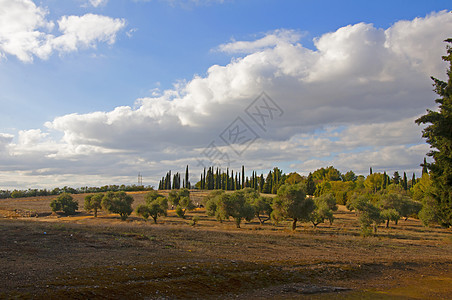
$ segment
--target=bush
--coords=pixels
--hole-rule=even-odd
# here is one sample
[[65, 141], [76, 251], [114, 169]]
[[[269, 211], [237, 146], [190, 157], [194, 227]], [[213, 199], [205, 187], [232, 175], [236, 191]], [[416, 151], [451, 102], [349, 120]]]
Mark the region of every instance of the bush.
[[120, 215], [122, 221], [127, 219], [129, 215], [133, 212], [132, 206], [131, 206], [134, 200], [132, 196], [128, 195], [124, 192], [109, 192], [103, 197], [102, 202], [102, 207], [106, 210], [112, 213], [116, 213]]
[[157, 218], [160, 216], [165, 216], [167, 215], [168, 203], [166, 198], [164, 197], [159, 197], [155, 199], [144, 205], [141, 205], [137, 208], [136, 213], [142, 216], [146, 221], [149, 217], [153, 217], [154, 223], [157, 223]]
[[57, 197], [58, 198], [54, 200], [50, 203], [50, 207], [51, 207], [53, 212], [62, 211], [66, 215], [71, 215], [75, 214], [75, 213], [78, 208], [78, 204], [75, 200], [74, 202], [72, 195], [65, 193], [63, 193]]
[[99, 194], [87, 195], [85, 198], [84, 207], [86, 211], [94, 210], [94, 217], [97, 217], [97, 213], [100, 208], [101, 210], [101, 203], [104, 196], [105, 195], [101, 193], [97, 193]]
[[199, 221], [199, 217], [198, 216], [194, 216], [191, 220], [189, 224], [192, 226], [196, 226], [197, 225]]

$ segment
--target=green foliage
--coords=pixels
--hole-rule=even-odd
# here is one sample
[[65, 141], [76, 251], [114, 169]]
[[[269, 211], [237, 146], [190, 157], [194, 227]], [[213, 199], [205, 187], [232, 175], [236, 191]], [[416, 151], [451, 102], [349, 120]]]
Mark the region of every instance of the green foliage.
[[175, 206], [176, 208], [176, 213], [179, 217], [184, 218], [187, 211], [190, 211], [196, 208], [195, 204], [194, 204], [190, 198], [190, 193], [188, 189], [184, 188], [177, 191], [173, 190], [169, 192], [168, 199], [174, 208]]
[[164, 197], [159, 197], [149, 204], [149, 213], [152, 218], [153, 218], [155, 224], [157, 221], [158, 217], [167, 215], [168, 203], [167, 199]]
[[180, 197], [178, 194], [178, 191], [174, 190], [171, 190], [169, 193], [167, 198], [169, 202], [170, 203], [175, 207], [179, 205]]
[[314, 203], [311, 198], [307, 198], [304, 189], [299, 185], [288, 185], [286, 184], [281, 186], [278, 190], [277, 195], [274, 199], [273, 204], [273, 210], [271, 214], [272, 220], [277, 223], [285, 219], [289, 218], [293, 220], [292, 229], [295, 230], [296, 228], [297, 221], [310, 221], [310, 215], [314, 209]]
[[125, 221], [133, 211], [132, 206], [131, 206], [134, 200], [132, 196], [125, 194], [127, 193], [120, 191], [122, 192], [108, 192], [103, 198], [101, 203], [103, 208], [107, 211], [111, 213], [115, 213], [120, 215], [121, 220]]
[[338, 208], [336, 204], [336, 200], [332, 194], [326, 194], [321, 196], [314, 199], [315, 207], [314, 211], [310, 214], [310, 220], [316, 229], [318, 224], [323, 223], [325, 219], [329, 220], [331, 226], [334, 220], [333, 211], [336, 211]]
[[250, 203], [254, 210], [255, 214], [255, 215], [258, 219], [261, 225], [262, 225], [267, 221], [271, 219], [272, 208], [272, 204], [273, 200], [271, 197], [260, 196], [256, 198], [246, 199], [251, 202]]
[[433, 224], [438, 224], [439, 222], [439, 217], [438, 207], [436, 199], [431, 196], [427, 196], [423, 198], [422, 207], [418, 214], [419, 218], [423, 224], [425, 226], [429, 226]]
[[306, 181], [306, 194], [311, 196], [314, 195], [316, 189], [316, 185], [313, 179], [312, 173], [309, 173], [308, 177]]
[[377, 225], [383, 222], [383, 220], [381, 216], [381, 212], [379, 208], [371, 203], [369, 195], [364, 195], [364, 194], [353, 198], [347, 204], [347, 208], [352, 211], [353, 210], [357, 211], [359, 216], [359, 221], [361, 225], [362, 233], [365, 236], [370, 235], [372, 231], [371, 229], [372, 225], [375, 233], [377, 232]]
[[142, 204], [137, 207], [136, 212], [138, 215], [142, 216], [143, 219], [146, 220], [148, 219], [150, 215], [150, 211], [149, 206], [145, 204]]
[[208, 215], [212, 216], [216, 216], [217, 220], [222, 221], [231, 217], [235, 220], [237, 228], [240, 228], [241, 221], [244, 219], [250, 222], [254, 217], [255, 213], [253, 208], [250, 203], [246, 199], [246, 195], [252, 194], [245, 190], [240, 190], [233, 193], [228, 194], [224, 193], [218, 193], [214, 195], [216, 196], [210, 198], [206, 204], [206, 211]]
[[285, 183], [290, 184], [297, 184], [302, 182], [303, 181], [303, 177], [297, 173], [295, 172], [293, 172], [288, 175], [285, 181]]
[[373, 192], [374, 193], [378, 192], [377, 191], [382, 189], [384, 179], [383, 174], [379, 173], [375, 173], [368, 175], [365, 181], [364, 180], [364, 185], [368, 190]]
[[432, 210], [437, 212], [437, 218], [440, 224], [446, 227], [452, 227], [452, 47], [450, 46], [452, 39], [447, 39], [447, 54], [441, 58], [450, 64], [447, 72], [448, 78], [447, 82], [442, 81], [433, 77], [435, 92], [441, 97], [435, 100], [438, 105], [438, 110], [427, 110], [426, 114], [416, 120], [416, 124], [430, 124], [423, 129], [423, 136], [431, 147], [431, 151], [427, 154], [432, 157], [434, 161], [430, 164], [426, 164], [429, 169], [434, 189], [434, 192], [430, 195], [436, 202], [433, 206], [437, 207]]
[[84, 209], [88, 211], [93, 210], [94, 210], [94, 217], [97, 217], [98, 210], [102, 208], [102, 207], [101, 203], [104, 196], [104, 194], [102, 193], [95, 193], [97, 194], [93, 194], [85, 196], [84, 203]]
[[200, 218], [198, 216], [194, 216], [190, 221], [189, 225], [190, 224], [192, 226], [196, 226], [199, 222]]
[[176, 208], [176, 213], [179, 217], [184, 218], [187, 211], [190, 211], [195, 209], [196, 207], [194, 203], [192, 201], [189, 196], [184, 196], [180, 198], [179, 204]]
[[143, 204], [137, 207], [136, 212], [137, 214], [141, 216], [146, 220], [150, 217], [152, 217], [154, 221], [154, 223], [158, 223], [157, 222], [158, 217], [167, 215], [168, 203], [166, 198], [162, 196], [158, 197], [153, 199], [154, 200], [149, 199], [146, 204]]
[[153, 190], [149, 192], [145, 195], [145, 197], [144, 198], [147, 204], [148, 204], [152, 202], [156, 199], [160, 197], [165, 197], [157, 192], [158, 191]]
[[389, 209], [383, 209], [381, 212], [381, 218], [384, 220], [386, 220], [386, 228], [389, 228], [389, 221], [394, 221], [397, 225], [398, 220], [400, 219], [400, 215], [398, 211], [396, 209], [392, 208], [387, 208]]
[[61, 193], [57, 198], [50, 203], [51, 210], [55, 212], [60, 211], [64, 211], [62, 212], [66, 215], [71, 215], [75, 214], [75, 213], [78, 208], [78, 204], [77, 202], [73, 200], [73, 198], [70, 194], [66, 193]]
[[417, 215], [421, 207], [421, 203], [411, 200], [405, 193], [402, 187], [398, 186], [387, 192], [387, 193], [380, 195], [378, 203], [379, 207], [384, 210], [393, 209], [398, 213], [399, 217], [392, 221], [395, 221], [396, 225], [400, 217], [404, 217], [407, 218], [413, 215]]
[[320, 195], [326, 194], [331, 192], [332, 186], [330, 182], [328, 181], [324, 181], [317, 184], [316, 189], [314, 195], [317, 197], [322, 196]]
[[331, 184], [331, 190], [325, 194], [327, 194], [332, 193], [334, 197], [336, 200], [337, 204], [345, 205], [353, 193], [354, 188], [356, 184], [352, 181], [334, 181], [329, 183]]
[[342, 176], [342, 180], [346, 182], [346, 181], [350, 181], [353, 182], [357, 180], [357, 177], [355, 173], [351, 170], [349, 171], [343, 175]]
[[332, 166], [330, 166], [326, 168], [322, 168], [318, 169], [312, 174], [314, 181], [325, 181], [323, 180], [332, 181], [337, 181], [341, 180], [341, 175], [340, 171], [336, 169]]

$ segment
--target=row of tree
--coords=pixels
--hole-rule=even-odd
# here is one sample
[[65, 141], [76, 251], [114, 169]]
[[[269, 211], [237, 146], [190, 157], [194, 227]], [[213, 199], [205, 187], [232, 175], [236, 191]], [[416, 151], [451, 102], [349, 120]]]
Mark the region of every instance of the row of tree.
[[59, 195], [63, 193], [73, 194], [94, 193], [104, 193], [110, 191], [114, 192], [121, 191], [127, 192], [134, 191], [148, 191], [154, 188], [151, 186], [146, 186], [138, 185], [132, 184], [134, 185], [107, 185], [99, 187], [86, 187], [74, 188], [66, 186], [62, 188], [57, 187], [53, 189], [38, 189], [16, 190], [11, 191], [7, 190], [0, 190], [0, 199], [13, 198], [31, 197], [42, 196], [48, 196]]
[[[181, 177], [179, 173], [174, 174], [171, 182], [171, 170], [167, 172], [167, 173], [159, 182], [158, 190], [163, 190], [180, 189], [181, 187]], [[182, 188], [186, 188], [190, 190], [191, 186], [189, 179], [189, 171], [188, 166], [187, 164], [185, 173], [185, 177], [182, 181]]]
[[[275, 224], [291, 219], [291, 226], [294, 231], [298, 222], [311, 222], [314, 227], [326, 221], [333, 225], [334, 213], [338, 207], [333, 194], [326, 194], [316, 197], [306, 196], [306, 185], [301, 183], [295, 184], [286, 183], [279, 188], [275, 197], [264, 196], [251, 187], [229, 193], [222, 190], [213, 190], [203, 201], [208, 216], [213, 216], [220, 222], [232, 218], [239, 229], [243, 219], [249, 222], [257, 218], [261, 225], [270, 220]], [[421, 202], [414, 201], [403, 193], [403, 190], [391, 190], [377, 195], [369, 193], [365, 194], [355, 194], [347, 204], [348, 210], [357, 212], [363, 235], [369, 235], [376, 232], [379, 224], [386, 222], [386, 227], [390, 227], [388, 222], [393, 221], [396, 225], [401, 217], [406, 219], [411, 216], [421, 215], [424, 208]], [[158, 217], [167, 215], [167, 211], [171, 206], [179, 217], [185, 218], [186, 212], [197, 208], [190, 198], [190, 193], [188, 189], [181, 189], [177, 191], [172, 190], [166, 198], [154, 190], [145, 195], [145, 203], [136, 208], [136, 213], [146, 220], [151, 216], [156, 224]], [[97, 210], [103, 209], [109, 212], [119, 214], [124, 221], [132, 212], [133, 198], [122, 192], [104, 194], [95, 194], [86, 196], [84, 209], [89, 210], [94, 210], [94, 216], [97, 217]], [[61, 206], [51, 205], [53, 210], [61, 210], [65, 211], [72, 199], [67, 193], [59, 196], [55, 202]]]

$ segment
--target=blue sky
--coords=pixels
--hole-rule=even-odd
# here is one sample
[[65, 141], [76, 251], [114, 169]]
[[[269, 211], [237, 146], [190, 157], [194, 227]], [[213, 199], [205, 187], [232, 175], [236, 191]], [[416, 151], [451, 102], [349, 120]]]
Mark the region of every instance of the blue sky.
[[[196, 161], [208, 144], [264, 90], [285, 109], [285, 117], [275, 121], [267, 132], [258, 132], [260, 139], [241, 156], [235, 157], [239, 169], [240, 160], [249, 162], [246, 167], [265, 171], [273, 166], [284, 166], [284, 172], [297, 171], [303, 174], [322, 166], [335, 165], [344, 172], [352, 169], [359, 173], [373, 166], [374, 170], [417, 172], [427, 148], [420, 138], [420, 129], [409, 124], [433, 104], [429, 75], [444, 76], [446, 66], [439, 60], [445, 49], [443, 41], [452, 30], [449, 1], [312, 1], [228, 0], [220, 1], [136, 0], [108, 1], [84, 0], [62, 1], [0, 0], [0, 58], [0, 149], [3, 157], [0, 163], [0, 188], [47, 187], [67, 184], [77, 186], [116, 183], [134, 183], [137, 172], [143, 173], [149, 184], [155, 184], [167, 169], [183, 171], [185, 164], [193, 165], [193, 176], [197, 175]], [[378, 136], [365, 144], [366, 139], [352, 140], [365, 131]], [[331, 83], [319, 81], [316, 76], [328, 77], [328, 62], [332, 63]], [[392, 151], [408, 159], [386, 159], [384, 155]], [[404, 59], [404, 63], [392, 70], [391, 65]], [[392, 110], [380, 109], [379, 105], [394, 106]], [[341, 81], [346, 76], [356, 81]], [[223, 113], [218, 116], [213, 104]], [[374, 57], [364, 54], [375, 50]], [[327, 92], [336, 85], [341, 88]], [[29, 39], [23, 40], [24, 32]], [[412, 92], [416, 99], [411, 102]]]

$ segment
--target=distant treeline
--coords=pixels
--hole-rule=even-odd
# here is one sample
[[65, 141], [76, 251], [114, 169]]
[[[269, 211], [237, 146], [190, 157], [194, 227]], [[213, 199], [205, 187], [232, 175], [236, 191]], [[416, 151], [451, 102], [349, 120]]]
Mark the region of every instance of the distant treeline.
[[66, 187], [60, 188], [59, 187], [52, 189], [38, 189], [16, 190], [11, 191], [7, 190], [0, 190], [0, 199], [29, 197], [44, 196], [59, 195], [63, 193], [75, 194], [90, 193], [96, 193], [112, 191], [112, 192], [123, 191], [149, 191], [154, 188], [150, 186], [140, 186], [135, 184], [133, 185], [107, 185], [100, 187], [87, 187], [75, 188], [64, 186]]
[[[235, 172], [227, 167], [226, 171], [214, 167], [204, 168], [199, 181], [192, 187], [190, 184], [188, 174], [188, 165], [185, 174], [185, 178], [182, 183], [182, 188], [193, 188], [203, 190], [224, 190], [233, 191], [245, 188], [252, 188], [262, 193], [275, 194], [279, 187], [284, 184], [287, 177], [280, 169], [276, 167], [272, 170], [271, 169], [265, 178], [264, 174], [258, 175], [257, 172], [253, 171], [251, 177], [245, 176], [245, 168], [243, 165], [240, 172]], [[176, 173], [171, 177], [171, 171], [168, 171], [166, 175], [161, 180], [159, 184], [159, 190], [181, 189], [180, 173]]]

